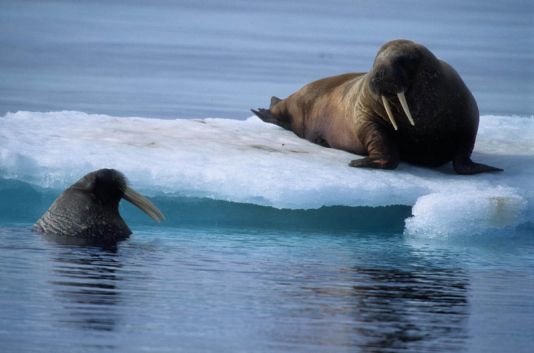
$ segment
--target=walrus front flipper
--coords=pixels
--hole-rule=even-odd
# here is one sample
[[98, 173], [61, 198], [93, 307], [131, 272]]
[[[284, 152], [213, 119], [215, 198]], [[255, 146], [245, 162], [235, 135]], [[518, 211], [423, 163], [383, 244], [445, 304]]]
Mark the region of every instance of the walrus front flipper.
[[469, 158], [465, 159], [459, 160], [453, 160], [453, 165], [454, 169], [457, 174], [466, 175], [470, 175], [489, 172], [499, 172], [504, 170], [502, 169], [483, 164], [475, 163]]
[[349, 164], [349, 166], [359, 168], [387, 169], [396, 169], [398, 165], [399, 161], [389, 157], [366, 157], [361, 159], [353, 160]]
[[252, 112], [262, 120], [265, 122], [277, 125], [285, 129], [290, 130], [291, 130], [291, 128], [290, 119], [286, 116], [277, 116], [272, 114], [270, 110], [266, 109], [259, 108], [258, 110], [251, 109]]
[[366, 148], [367, 157], [351, 161], [348, 166], [359, 168], [388, 169], [394, 169], [398, 166], [400, 159], [396, 141], [389, 131], [379, 124], [371, 122], [369, 122], [361, 127], [362, 140]]

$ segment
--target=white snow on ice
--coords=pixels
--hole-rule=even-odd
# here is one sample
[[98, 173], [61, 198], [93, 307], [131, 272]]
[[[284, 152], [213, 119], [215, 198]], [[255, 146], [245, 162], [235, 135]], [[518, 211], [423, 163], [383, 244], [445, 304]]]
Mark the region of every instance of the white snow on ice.
[[43, 187], [63, 189], [90, 171], [105, 167], [118, 169], [128, 177], [132, 186], [148, 194], [160, 193], [202, 197], [283, 208], [304, 209], [333, 205], [364, 206], [413, 205], [413, 217], [406, 220], [406, 232], [417, 234], [481, 233], [489, 229], [511, 228], [534, 218], [534, 117], [482, 116], [473, 160], [506, 169], [502, 173], [462, 176], [454, 174], [450, 165], [437, 169], [420, 168], [403, 163], [394, 171], [356, 169], [348, 166], [349, 161], [359, 157], [342, 151], [320, 147], [276, 126], [264, 123], [254, 117], [244, 121], [224, 119], [184, 119], [168, 120], [144, 118], [123, 118], [69, 111], [43, 113], [29, 112], [9, 113], [0, 118], [0, 176], [28, 182]]

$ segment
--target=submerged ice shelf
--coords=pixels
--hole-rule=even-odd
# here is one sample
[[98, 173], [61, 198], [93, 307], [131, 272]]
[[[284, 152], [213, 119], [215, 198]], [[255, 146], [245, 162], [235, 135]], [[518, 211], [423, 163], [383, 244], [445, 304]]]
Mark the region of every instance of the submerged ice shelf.
[[356, 169], [348, 166], [348, 162], [358, 157], [338, 150], [324, 148], [299, 138], [292, 133], [253, 117], [245, 121], [222, 119], [185, 119], [167, 120], [143, 118], [124, 118], [67, 111], [46, 113], [24, 112], [12, 113], [0, 118], [0, 177], [19, 180], [45, 188], [63, 189], [89, 171], [106, 167], [121, 170], [135, 187], [145, 193], [200, 197], [281, 208], [306, 209], [335, 205], [348, 206], [374, 206], [404, 205], [413, 206], [413, 216], [406, 221], [406, 232], [447, 234], [459, 231], [477, 233], [494, 228], [513, 227], [532, 219], [534, 196], [534, 117], [482, 116], [473, 160], [506, 169], [503, 173], [463, 176], [455, 175], [450, 165], [435, 170], [417, 167], [403, 163], [394, 171]]

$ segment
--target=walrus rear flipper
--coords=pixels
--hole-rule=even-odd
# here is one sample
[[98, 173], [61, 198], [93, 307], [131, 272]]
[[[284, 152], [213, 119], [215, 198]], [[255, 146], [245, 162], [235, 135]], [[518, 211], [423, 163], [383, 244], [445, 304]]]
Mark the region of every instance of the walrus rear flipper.
[[470, 175], [482, 173], [493, 172], [499, 172], [503, 171], [503, 169], [483, 164], [473, 162], [470, 158], [459, 160], [453, 160], [453, 167], [456, 173], [462, 175]]
[[281, 101], [281, 99], [275, 96], [272, 96], [271, 98], [270, 109], [272, 109], [275, 105]]
[[270, 110], [266, 109], [258, 108], [258, 110], [251, 109], [252, 112], [258, 117], [265, 122], [274, 124], [278, 125], [278, 119], [274, 116], [271, 114]]
[[[252, 112], [262, 120], [265, 122], [277, 125], [285, 129], [290, 130], [291, 130], [291, 128], [290, 119], [286, 116], [276, 116], [272, 114], [270, 110], [266, 109], [258, 108], [258, 110], [251, 109]], [[272, 97], [275, 98], [277, 97]]]

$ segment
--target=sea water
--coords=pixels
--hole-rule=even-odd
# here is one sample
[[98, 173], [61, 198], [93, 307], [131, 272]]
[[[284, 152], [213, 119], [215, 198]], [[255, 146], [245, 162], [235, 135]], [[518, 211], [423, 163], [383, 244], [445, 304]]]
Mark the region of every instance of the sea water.
[[[534, 132], [532, 3], [523, 1], [445, 2], [320, 1], [265, 2], [233, 1], [90, 1], [1, 1], [0, 11], [0, 352], [530, 352], [534, 333]], [[346, 164], [358, 156], [313, 145], [280, 128], [251, 117], [247, 109], [267, 105], [271, 95], [285, 96], [312, 79], [343, 72], [368, 70], [378, 46], [393, 38], [414, 38], [454, 65], [476, 96], [482, 115], [473, 160], [503, 168], [505, 172], [465, 177], [453, 174], [450, 164], [433, 170], [402, 164], [394, 172], [352, 169]], [[106, 166], [124, 171], [132, 187], [151, 198], [168, 217], [160, 226], [123, 200], [120, 211], [135, 234], [113, 247], [83, 247], [57, 243], [31, 231], [31, 227], [62, 190], [88, 172]]]
[[0, 114], [21, 110], [40, 111], [72, 110], [118, 116], [222, 118], [247, 118], [250, 108], [266, 107], [272, 95], [284, 97], [312, 80], [347, 72], [368, 71], [379, 47], [391, 39], [406, 38], [420, 42], [456, 68], [474, 93], [483, 114], [529, 115], [534, 112], [533, 60], [534, 34], [534, 3], [529, 0], [447, 0], [406, 0], [402, 1], [374, 0], [272, 0], [268, 1], [250, 0], [102, 0], [84, 1], [62, 0], [1, 0], [0, 5]]

